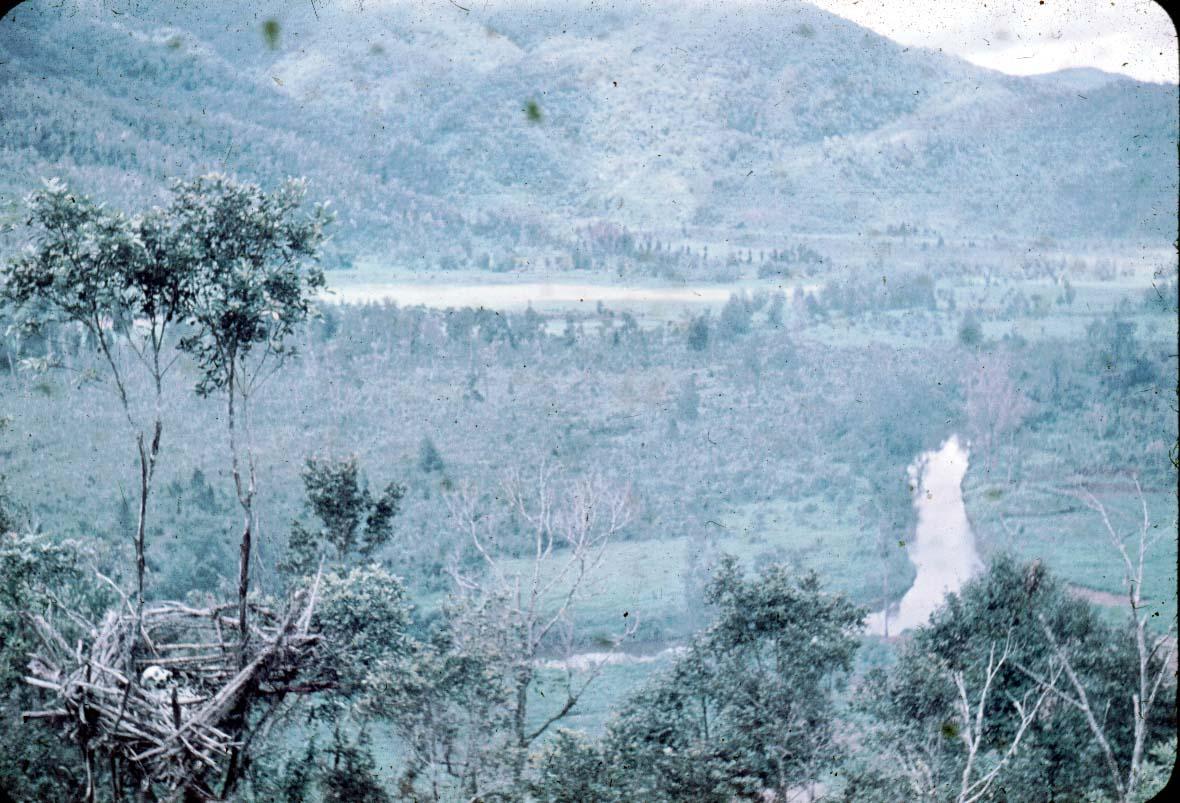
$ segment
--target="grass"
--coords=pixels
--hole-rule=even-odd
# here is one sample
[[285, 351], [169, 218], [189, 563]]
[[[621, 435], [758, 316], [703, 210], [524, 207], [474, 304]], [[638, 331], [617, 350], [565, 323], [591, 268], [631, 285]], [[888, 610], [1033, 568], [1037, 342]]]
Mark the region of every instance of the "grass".
[[[781, 500], [736, 506], [700, 524], [710, 532], [709, 548], [736, 556], [749, 570], [774, 561], [785, 561], [798, 572], [816, 571], [827, 589], [846, 594], [856, 603], [870, 608], [880, 604], [879, 581], [881, 567], [872, 538], [864, 533], [848, 509], [840, 509], [823, 497], [813, 496], [791, 501]], [[610, 544], [589, 591], [579, 608], [580, 628], [591, 638], [608, 637], [621, 629], [624, 611], [639, 618], [642, 637], [649, 641], [683, 637], [697, 622], [686, 610], [686, 578], [692, 549], [700, 549], [704, 541], [683, 535], [658, 539]], [[912, 583], [913, 569], [900, 546], [888, 563], [895, 598]], [[509, 564], [509, 572], [525, 572], [531, 564], [522, 559]]]
[[[547, 736], [558, 727], [581, 731], [594, 735], [602, 733], [611, 716], [628, 697], [640, 690], [653, 674], [670, 666], [675, 658], [667, 653], [654, 655], [643, 661], [632, 661], [605, 665], [600, 675], [589, 685], [576, 706], [568, 716], [552, 727]], [[565, 699], [565, 674], [557, 670], [545, 670], [532, 690], [530, 702], [530, 727], [537, 727], [560, 708]], [[575, 685], [580, 682], [575, 675]]]
[[[1009, 492], [997, 485], [973, 482], [965, 495], [968, 512], [985, 555], [1003, 550], [1011, 552], [1024, 560], [1042, 559], [1056, 575], [1072, 585], [1113, 596], [1111, 615], [1126, 620], [1124, 565], [1098, 513], [1072, 498], [1043, 490], [1027, 489]], [[1159, 536], [1145, 560], [1143, 589], [1148, 611], [1162, 623], [1173, 621], [1177, 611], [1177, 543], [1176, 534], [1177, 500], [1172, 488], [1151, 489], [1144, 492], [1151, 526], [1151, 537]], [[1134, 559], [1142, 513], [1137, 496], [1125, 481], [1120, 488], [1107, 488], [1097, 495], [1107, 507], [1113, 527], [1125, 540], [1129, 553]]]

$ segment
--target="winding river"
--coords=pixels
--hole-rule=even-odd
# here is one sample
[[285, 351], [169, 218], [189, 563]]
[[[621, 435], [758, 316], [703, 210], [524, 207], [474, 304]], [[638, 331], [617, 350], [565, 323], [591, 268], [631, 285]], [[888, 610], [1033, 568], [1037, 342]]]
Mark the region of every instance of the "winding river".
[[[982, 566], [964, 504], [961, 487], [969, 464], [969, 449], [953, 434], [937, 449], [920, 454], [909, 468], [911, 484], [915, 489], [913, 502], [918, 514], [915, 535], [907, 545], [908, 557], [917, 569], [914, 582], [898, 603], [885, 612], [877, 611], [866, 617], [867, 633], [874, 635], [894, 635], [926, 623], [931, 615], [943, 602], [946, 594], [958, 591]], [[599, 664], [650, 663], [674, 658], [686, 651], [683, 645], [674, 645], [650, 654], [590, 652], [539, 661], [538, 666], [548, 669], [586, 671]]]
[[914, 503], [918, 516], [915, 536], [907, 546], [909, 558], [917, 569], [914, 583], [897, 604], [887, 611], [871, 613], [867, 620], [867, 632], [878, 635], [891, 635], [924, 624], [935, 609], [941, 605], [946, 594], [958, 591], [982, 566], [967, 516], [962, 495], [962, 482], [968, 467], [969, 450], [953, 435], [938, 449], [921, 454], [909, 468], [911, 483], [915, 486]]

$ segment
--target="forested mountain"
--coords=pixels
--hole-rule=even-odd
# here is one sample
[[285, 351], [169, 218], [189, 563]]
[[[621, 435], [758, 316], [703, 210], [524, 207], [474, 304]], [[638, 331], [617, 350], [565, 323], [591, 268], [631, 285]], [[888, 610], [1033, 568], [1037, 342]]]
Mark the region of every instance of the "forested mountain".
[[791, 231], [849, 234], [900, 223], [960, 236], [1172, 238], [1176, 209], [1175, 153], [1177, 117], [1176, 86], [1147, 84], [1090, 70], [1019, 79], [975, 67], [944, 54], [907, 48], [803, 3], [704, 6], [537, 4], [369, 3], [278, 4], [269, 12], [235, 3], [68, 2], [26, 2], [0, 21], [0, 189], [10, 216], [18, 199], [50, 174], [134, 208], [171, 179], [218, 169], [265, 181], [306, 174], [316, 197], [331, 199], [341, 213], [332, 256], [396, 255], [404, 261], [448, 251], [461, 263], [495, 243], [531, 246], [567, 242], [579, 225], [603, 219], [639, 231], [708, 239], [710, 231], [737, 230], [754, 238]]

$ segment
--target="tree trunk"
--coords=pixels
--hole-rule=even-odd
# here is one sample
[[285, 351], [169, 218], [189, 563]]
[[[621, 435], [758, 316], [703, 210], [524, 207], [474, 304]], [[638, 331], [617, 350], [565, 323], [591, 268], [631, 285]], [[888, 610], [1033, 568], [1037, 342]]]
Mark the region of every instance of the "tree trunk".
[[140, 494], [137, 527], [135, 538], [136, 568], [136, 593], [137, 615], [142, 613], [144, 603], [145, 571], [146, 567], [145, 552], [147, 504], [150, 483], [148, 461], [145, 449], [143, 433], [139, 432], [137, 436], [137, 445], [140, 463]]
[[526, 731], [527, 721], [527, 702], [528, 690], [531, 680], [532, 670], [528, 667], [522, 667], [517, 673], [516, 703], [513, 715], [513, 727], [517, 745], [517, 751], [512, 760], [513, 787], [519, 789], [522, 783], [529, 744]]
[[884, 638], [888, 638], [889, 610], [890, 601], [889, 596], [889, 571], [888, 567], [889, 555], [889, 545], [882, 527], [878, 524], [878, 536], [882, 546], [882, 619], [883, 629], [882, 634]]
[[247, 652], [249, 637], [247, 616], [248, 612], [249, 569], [252, 534], [252, 508], [254, 489], [253, 466], [249, 468], [250, 477], [247, 488], [243, 484], [237, 437], [235, 401], [237, 386], [236, 358], [230, 358], [227, 387], [227, 424], [229, 432], [231, 456], [231, 466], [236, 494], [243, 511], [243, 529], [239, 552], [238, 601], [239, 649], [239, 668], [244, 667], [248, 661]]
[[145, 592], [146, 550], [146, 529], [147, 507], [154, 477], [154, 471], [158, 456], [162, 432], [162, 421], [157, 417], [154, 423], [151, 444], [145, 448], [143, 431], [137, 433], [136, 438], [140, 464], [140, 497], [135, 541], [137, 590], [137, 615], [142, 613]]
[[247, 652], [249, 637], [247, 618], [247, 604], [249, 584], [250, 553], [252, 536], [251, 525], [251, 510], [249, 505], [245, 505], [243, 532], [240, 545], [239, 556], [238, 596], [239, 600], [238, 622], [240, 633], [239, 662], [239, 669], [247, 664]]

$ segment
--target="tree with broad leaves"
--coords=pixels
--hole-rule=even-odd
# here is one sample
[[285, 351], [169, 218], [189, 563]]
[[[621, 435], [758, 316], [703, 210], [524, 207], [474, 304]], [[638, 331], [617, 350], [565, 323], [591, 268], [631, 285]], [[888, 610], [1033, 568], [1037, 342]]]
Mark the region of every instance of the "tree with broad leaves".
[[[846, 800], [881, 801], [904, 799], [963, 803], [1000, 797], [1006, 800], [1085, 799], [1100, 789], [1121, 801], [1132, 799], [1123, 784], [1126, 777], [1134, 777], [1133, 762], [1112, 773], [1110, 766], [1135, 753], [1137, 744], [1160, 743], [1172, 716], [1158, 707], [1139, 713], [1123, 690], [1139, 661], [1134, 634], [1105, 624], [1088, 602], [1072, 597], [1039, 560], [1024, 564], [1003, 555], [946, 601], [903, 647], [894, 666], [871, 671], [862, 682], [855, 706], [869, 723], [847, 768]], [[1167, 658], [1158, 652], [1147, 659], [1151, 673], [1164, 672]]]
[[[121, 407], [135, 438], [139, 464], [139, 500], [133, 541], [135, 553], [137, 606], [142, 609], [145, 590], [145, 547], [148, 504], [161, 448], [164, 381], [175, 361], [168, 335], [188, 321], [196, 291], [194, 263], [179, 258], [176, 209], [155, 208], [142, 215], [129, 217], [75, 193], [59, 180], [50, 180], [27, 198], [33, 240], [25, 251], [1, 270], [3, 297], [15, 307], [26, 325], [41, 326], [55, 322], [82, 326], [102, 356]], [[146, 372], [151, 390], [149, 399], [136, 397], [129, 375], [136, 370]]]
[[320, 527], [314, 527], [301, 519], [294, 522], [289, 542], [289, 553], [285, 566], [289, 570], [303, 574], [313, 573], [319, 560], [326, 558], [338, 564], [354, 557], [368, 558], [391, 538], [394, 517], [398, 514], [405, 491], [404, 486], [389, 482], [380, 494], [373, 494], [362, 474], [357, 460], [355, 456], [341, 459], [311, 458], [307, 460], [302, 476], [307, 499], [307, 511], [320, 521]]
[[[250, 403], [263, 384], [295, 352], [288, 339], [312, 312], [316, 293], [326, 285], [323, 273], [315, 259], [330, 217], [324, 205], [317, 205], [309, 216], [299, 213], [307, 189], [304, 181], [291, 180], [270, 194], [253, 184], [241, 183], [219, 173], [176, 184], [169, 213], [176, 222], [175, 258], [192, 276], [193, 291], [189, 311], [189, 330], [179, 342], [181, 350], [193, 356], [201, 372], [196, 391], [201, 395], [224, 394], [230, 445], [231, 472], [243, 519], [240, 545], [238, 586], [240, 631], [245, 635], [256, 492], [256, 468], [250, 440]], [[243, 662], [247, 647], [244, 636], [240, 651]]]
[[[682, 656], [629, 701], [609, 727], [603, 748], [607, 766], [618, 769], [609, 779], [617, 788], [614, 799], [730, 801], [772, 794], [777, 801], [798, 793], [813, 794], [821, 777], [839, 759], [833, 691], [851, 666], [865, 612], [841, 595], [822, 592], [814, 574], [796, 578], [780, 565], [769, 566], [755, 578], [744, 578], [734, 557], [724, 557], [708, 587], [707, 599], [717, 613], [714, 622], [694, 639]], [[592, 756], [565, 756], [566, 765], [597, 767]], [[551, 787], [540, 799], [560, 800]], [[551, 765], [559, 760], [552, 752], [545, 758]]]

